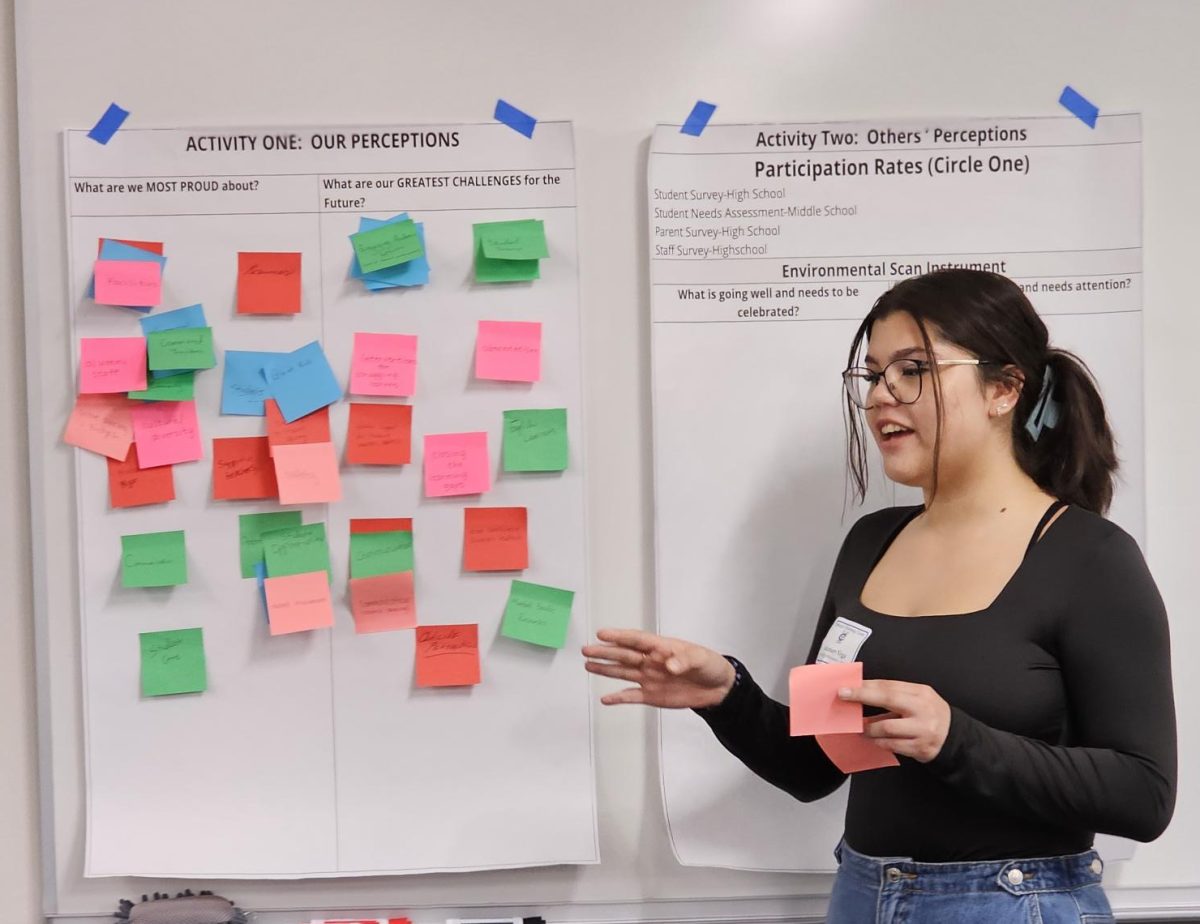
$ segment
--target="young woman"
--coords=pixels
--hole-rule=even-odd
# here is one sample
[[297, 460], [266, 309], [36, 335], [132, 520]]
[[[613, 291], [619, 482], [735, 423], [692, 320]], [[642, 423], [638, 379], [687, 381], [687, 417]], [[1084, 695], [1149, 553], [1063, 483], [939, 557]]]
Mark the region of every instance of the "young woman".
[[[866, 706], [872, 743], [899, 756], [900, 766], [853, 774], [828, 924], [892, 922], [1108, 921], [1112, 915], [1100, 884], [1103, 864], [1091, 847], [1096, 831], [1149, 841], [1164, 831], [1174, 809], [1176, 750], [1167, 620], [1161, 599], [1134, 540], [1103, 516], [1111, 499], [1116, 456], [1100, 396], [1086, 368], [1072, 354], [1050, 347], [1046, 327], [1016, 284], [996, 274], [949, 269], [903, 281], [879, 298], [855, 335], [845, 373], [850, 468], [860, 501], [866, 489], [866, 455], [859, 416], [864, 416], [889, 479], [924, 490], [923, 506], [882, 510], [860, 518], [842, 544], [807, 660], [860, 660], [866, 681], [838, 695]], [[635, 684], [601, 701], [696, 709], [726, 747], [759, 776], [805, 802], [830, 794], [846, 779], [812, 737], [790, 737], [788, 707], [767, 697], [739, 661], [690, 642], [633, 630], [605, 629], [584, 651], [588, 671]]]

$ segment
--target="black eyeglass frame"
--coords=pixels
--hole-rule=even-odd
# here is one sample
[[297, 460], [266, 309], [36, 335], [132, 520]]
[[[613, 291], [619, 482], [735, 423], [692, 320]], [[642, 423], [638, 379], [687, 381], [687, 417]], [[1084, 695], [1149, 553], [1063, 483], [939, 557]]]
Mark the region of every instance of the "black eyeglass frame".
[[[870, 410], [874, 404], [862, 404], [856, 399], [851, 377], [856, 375], [865, 381], [867, 386], [866, 395], [871, 395], [882, 379], [889, 392], [898, 403], [908, 405], [916, 403], [920, 398], [923, 391], [924, 373], [929, 372], [931, 365], [944, 366], [969, 365], [975, 366], [994, 365], [1000, 364], [995, 361], [976, 359], [915, 359], [907, 357], [893, 360], [877, 372], [863, 366], [850, 367], [841, 373], [844, 389], [852, 404], [862, 410]], [[918, 380], [917, 396], [909, 401], [904, 401], [897, 395], [887, 376], [888, 369], [900, 363], [907, 363], [915, 365], [921, 374]]]

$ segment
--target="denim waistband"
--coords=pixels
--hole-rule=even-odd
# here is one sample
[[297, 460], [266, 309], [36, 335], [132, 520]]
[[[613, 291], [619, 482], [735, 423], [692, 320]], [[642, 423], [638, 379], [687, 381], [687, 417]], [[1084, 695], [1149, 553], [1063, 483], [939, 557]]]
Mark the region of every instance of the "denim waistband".
[[839, 875], [848, 875], [873, 887], [906, 891], [958, 893], [995, 891], [998, 887], [1012, 894], [1069, 890], [1102, 882], [1103, 863], [1094, 850], [1066, 856], [945, 863], [918, 862], [906, 857], [873, 857], [859, 854], [842, 842], [834, 851], [840, 863]]

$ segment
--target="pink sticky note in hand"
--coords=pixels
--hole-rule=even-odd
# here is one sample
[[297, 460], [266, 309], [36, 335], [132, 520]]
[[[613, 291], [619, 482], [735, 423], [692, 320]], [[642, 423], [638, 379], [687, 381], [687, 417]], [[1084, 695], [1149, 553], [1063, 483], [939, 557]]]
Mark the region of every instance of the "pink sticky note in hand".
[[146, 339], [141, 337], [95, 338], [85, 337], [80, 339], [80, 380], [79, 393], [84, 394], [112, 394], [146, 390]]
[[200, 430], [194, 401], [162, 401], [158, 402], [139, 402], [131, 410], [134, 438], [137, 447], [139, 469], [199, 460], [203, 455]]
[[424, 440], [424, 475], [426, 496], [435, 497], [485, 493], [490, 489], [490, 465], [486, 432], [425, 435]]
[[104, 305], [134, 307], [153, 307], [161, 302], [161, 265], [156, 261], [101, 260], [96, 261], [94, 267], [94, 299], [96, 303]]
[[541, 322], [505, 322], [480, 320], [478, 324], [475, 363], [475, 377], [482, 379], [521, 382], [535, 382], [540, 379], [541, 365]]
[[[880, 747], [863, 733], [847, 733], [843, 734], [816, 734], [816, 741], [828, 758], [845, 774], [896, 766], [900, 763], [895, 754]], [[866, 724], [870, 724], [871, 719], [865, 719]]]
[[126, 458], [133, 439], [131, 409], [136, 404], [125, 396], [116, 394], [88, 394], [77, 396], [76, 403], [68, 421], [63, 437], [64, 442], [120, 461]]
[[280, 503], [285, 505], [335, 502], [343, 499], [336, 450], [331, 442], [275, 445], [273, 455]]
[[327, 572], [322, 571], [310, 572], [265, 579], [264, 583], [271, 636], [321, 628], [331, 627], [334, 621], [331, 596]]
[[412, 335], [367, 333], [355, 332], [349, 392], [360, 395], [410, 396], [414, 394], [417, 358], [417, 337]]
[[862, 685], [862, 662], [845, 663], [822, 663], [799, 666], [792, 669], [789, 675], [790, 709], [790, 734], [794, 736], [862, 732], [863, 728], [862, 704], [840, 700], [836, 694], [841, 687], [857, 688]]
[[349, 582], [353, 617], [357, 634], [363, 634], [417, 627], [417, 617], [415, 608], [413, 571], [406, 571], [359, 578], [351, 578]]

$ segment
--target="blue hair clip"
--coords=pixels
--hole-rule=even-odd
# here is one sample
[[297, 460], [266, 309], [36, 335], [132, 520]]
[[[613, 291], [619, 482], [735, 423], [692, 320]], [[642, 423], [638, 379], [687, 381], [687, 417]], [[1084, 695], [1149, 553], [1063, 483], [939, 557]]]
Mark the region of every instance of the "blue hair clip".
[[1044, 429], [1054, 428], [1061, 416], [1061, 405], [1053, 396], [1055, 377], [1053, 369], [1047, 364], [1043, 377], [1043, 384], [1036, 403], [1027, 420], [1025, 426], [1026, 430], [1035, 442], [1039, 439]]

